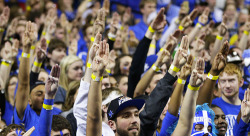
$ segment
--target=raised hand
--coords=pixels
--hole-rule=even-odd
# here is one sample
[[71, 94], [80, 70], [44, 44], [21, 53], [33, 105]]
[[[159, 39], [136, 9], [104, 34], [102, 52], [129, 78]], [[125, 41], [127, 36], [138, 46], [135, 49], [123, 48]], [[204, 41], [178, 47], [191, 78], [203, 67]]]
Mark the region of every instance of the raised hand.
[[152, 22], [151, 25], [152, 28], [157, 31], [162, 31], [164, 28], [166, 24], [166, 21], [164, 17], [164, 13], [165, 9], [163, 8], [161, 8], [156, 17]]
[[212, 33], [214, 25], [215, 25], [215, 23], [212, 19], [207, 26], [206, 24], [206, 28], [205, 26], [204, 31], [206, 35], [210, 35]]
[[129, 22], [132, 16], [131, 12], [131, 8], [129, 7], [127, 8], [126, 8], [125, 12], [122, 17], [122, 22], [124, 25], [128, 25]]
[[78, 47], [77, 49], [78, 45], [78, 40], [74, 39], [71, 41], [71, 43], [69, 47], [69, 54], [72, 55], [76, 55], [77, 51]]
[[3, 51], [3, 59], [13, 61], [17, 55], [18, 53], [19, 42], [18, 40], [14, 40], [12, 44], [12, 45], [8, 43], [10, 42], [5, 42], [4, 48], [2, 49]]
[[167, 44], [172, 44], [173, 46], [171, 47], [173, 47], [170, 52], [171, 53], [172, 53], [177, 44], [177, 41], [179, 40], [177, 40], [181, 34], [181, 31], [177, 29], [178, 30], [174, 30], [176, 31], [171, 35], [168, 37], [167, 41], [164, 46], [163, 48], [167, 48], [165, 46], [169, 45]]
[[155, 63], [155, 64], [157, 67], [161, 67], [164, 63], [167, 63], [170, 59], [171, 58], [170, 51], [172, 47], [172, 46], [173, 45], [169, 44], [166, 49], [162, 48], [161, 51], [159, 51], [158, 55], [157, 53], [158, 57]]
[[189, 84], [193, 87], [199, 87], [203, 82], [203, 76], [205, 67], [205, 63], [203, 59], [199, 58], [196, 62], [196, 64], [194, 70], [193, 70], [191, 75]]
[[112, 19], [110, 27], [110, 32], [115, 35], [117, 31], [119, 28], [119, 24], [120, 18], [118, 13], [116, 12], [114, 12], [112, 16]]
[[193, 21], [197, 16], [198, 14], [198, 10], [196, 9], [194, 9], [191, 13], [182, 20], [181, 21], [180, 26], [182, 26], [186, 29], [188, 27], [192, 25]]
[[7, 32], [7, 36], [10, 36], [16, 33], [16, 29], [18, 24], [18, 18], [17, 17], [13, 19], [8, 27]]
[[116, 52], [113, 50], [111, 50], [109, 54], [109, 60], [108, 58], [109, 61], [108, 62], [107, 69], [112, 70], [110, 69], [114, 69], [116, 62], [115, 64], [115, 60], [117, 57]]
[[96, 35], [99, 31], [99, 33], [103, 33], [105, 26], [105, 10], [104, 9], [100, 9], [99, 11], [98, 9], [97, 17], [94, 23], [94, 35]]
[[187, 62], [188, 53], [187, 55], [189, 46], [188, 38], [187, 36], [183, 36], [181, 43], [181, 44], [174, 57], [173, 63], [172, 63], [175, 67], [180, 68]]
[[30, 136], [35, 129], [34, 125], [33, 127], [28, 130], [25, 134], [22, 135], [24, 136]]
[[97, 49], [98, 51], [99, 45], [98, 43], [101, 41], [102, 37], [103, 36], [99, 33], [97, 33], [95, 37], [95, 39], [92, 46], [91, 47], [89, 51], [89, 58], [88, 62], [91, 63], [93, 62], [91, 61], [93, 61], [96, 54]]
[[213, 61], [212, 66], [210, 73], [213, 75], [219, 75], [219, 73], [223, 70], [226, 65], [226, 58], [229, 51], [229, 46], [230, 46], [228, 42], [229, 41], [225, 41], [220, 51], [221, 52], [218, 52]]
[[250, 16], [247, 21], [244, 25], [244, 29], [249, 32], [250, 30]]
[[244, 98], [241, 104], [241, 119], [246, 123], [250, 122], [249, 121], [250, 115], [250, 90], [248, 87], [244, 94]]
[[10, 10], [9, 7], [4, 7], [3, 10], [2, 14], [0, 16], [0, 28], [5, 28], [7, 26], [9, 19], [10, 14]]
[[47, 39], [43, 38], [40, 43], [40, 45], [36, 51], [36, 55], [37, 53], [36, 57], [38, 58], [36, 58], [38, 62], [38, 63], [42, 63], [43, 61], [46, 57], [47, 45], [46, 40]]
[[37, 31], [37, 26], [36, 24], [29, 21], [27, 22], [26, 23], [26, 29], [23, 36], [22, 37], [22, 42], [24, 47], [29, 46], [31, 46], [32, 43], [37, 40], [37, 34], [38, 36]]
[[181, 5], [181, 7], [179, 13], [178, 19], [181, 20], [188, 14], [190, 9], [189, 6], [189, 2], [188, 1], [184, 1]]
[[189, 75], [191, 74], [193, 61], [193, 57], [194, 56], [190, 55], [188, 57], [187, 63], [181, 68], [180, 75], [180, 79], [182, 79], [186, 80]]
[[104, 40], [105, 41], [101, 41], [99, 45], [99, 48], [96, 53], [96, 56], [95, 56], [92, 68], [93, 72], [96, 76], [100, 76], [101, 77], [105, 69], [108, 64], [109, 54], [109, 44]]
[[227, 31], [227, 26], [226, 25], [227, 21], [227, 17], [225, 14], [223, 17], [223, 20], [218, 29], [220, 37], [221, 36], [225, 36], [225, 35]]
[[206, 24], [208, 20], [208, 16], [210, 12], [210, 9], [207, 7], [203, 12], [201, 16], [199, 16], [198, 21], [201, 23], [203, 24], [201, 25], [205, 25]]
[[60, 75], [60, 66], [59, 68], [58, 64], [57, 64], [53, 66], [51, 71], [50, 75], [49, 75], [45, 85], [46, 94], [45, 95], [45, 99], [54, 99], [58, 86], [58, 83]]
[[205, 44], [204, 40], [206, 35], [205, 34], [204, 32], [203, 34], [201, 34], [195, 42], [195, 44], [194, 48], [195, 52], [199, 52], [203, 49], [205, 48]]
[[109, 15], [110, 4], [110, 0], [104, 0], [103, 5], [103, 9], [105, 10], [105, 14], [108, 15]]

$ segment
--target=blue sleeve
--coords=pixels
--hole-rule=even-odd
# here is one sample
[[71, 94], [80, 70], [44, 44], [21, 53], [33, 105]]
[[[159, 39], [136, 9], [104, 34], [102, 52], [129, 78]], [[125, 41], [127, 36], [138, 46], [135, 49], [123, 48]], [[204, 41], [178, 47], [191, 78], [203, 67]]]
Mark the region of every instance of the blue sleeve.
[[238, 121], [236, 121], [234, 126], [233, 131], [234, 136], [247, 136], [248, 134], [247, 130], [248, 126], [248, 124], [246, 124], [241, 118], [239, 123], [236, 122]]
[[19, 118], [16, 107], [14, 109], [14, 123], [20, 125], [23, 123], [27, 124], [26, 123], [26, 120], [29, 115], [30, 107], [30, 105], [28, 104], [24, 112], [24, 115], [22, 120]]
[[172, 126], [176, 121], [178, 121], [179, 118], [171, 114], [167, 111], [167, 112], [162, 122], [162, 124], [161, 131], [159, 136], [168, 136], [172, 135], [168, 132], [167, 133], [168, 128]]
[[[53, 110], [47, 110], [43, 108], [42, 109], [39, 120], [38, 129], [40, 136], [47, 136], [51, 135], [52, 117], [53, 119]], [[44, 100], [44, 104], [51, 105], [53, 105], [54, 101], [53, 99], [51, 100]]]

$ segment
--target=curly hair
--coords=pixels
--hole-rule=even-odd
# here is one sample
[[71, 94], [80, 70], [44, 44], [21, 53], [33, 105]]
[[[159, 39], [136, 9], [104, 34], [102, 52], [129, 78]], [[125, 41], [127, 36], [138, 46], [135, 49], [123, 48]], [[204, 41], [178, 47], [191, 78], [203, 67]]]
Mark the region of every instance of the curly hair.
[[11, 132], [17, 130], [21, 130], [25, 132], [26, 132], [24, 126], [19, 125], [15, 124], [10, 124], [10, 125], [3, 129], [0, 133], [1, 136], [5, 136]]
[[65, 118], [59, 115], [53, 115], [52, 123], [52, 127], [51, 130], [56, 131], [60, 131], [64, 129], [68, 129], [70, 132], [71, 134], [72, 130], [71, 126], [69, 122], [66, 118]]

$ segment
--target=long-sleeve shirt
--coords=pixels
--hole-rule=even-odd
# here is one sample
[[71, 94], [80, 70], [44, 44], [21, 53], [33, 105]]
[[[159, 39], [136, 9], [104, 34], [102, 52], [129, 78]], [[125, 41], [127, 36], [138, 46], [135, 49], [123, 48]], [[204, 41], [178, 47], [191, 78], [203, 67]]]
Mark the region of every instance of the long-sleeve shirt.
[[246, 124], [241, 118], [238, 124], [236, 120], [233, 130], [234, 136], [247, 136], [248, 134], [247, 128], [249, 127], [249, 124]]

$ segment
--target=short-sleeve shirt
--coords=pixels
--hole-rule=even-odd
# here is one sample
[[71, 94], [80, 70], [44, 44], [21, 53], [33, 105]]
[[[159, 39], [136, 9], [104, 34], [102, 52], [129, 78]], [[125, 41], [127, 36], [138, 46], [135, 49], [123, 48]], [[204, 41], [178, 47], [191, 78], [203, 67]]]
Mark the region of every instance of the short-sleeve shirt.
[[233, 135], [233, 128], [235, 124], [235, 122], [237, 118], [237, 116], [240, 111], [241, 105], [236, 105], [230, 104], [226, 102], [220, 97], [221, 98], [215, 98], [212, 102], [212, 104], [216, 105], [221, 108], [224, 113], [226, 116], [226, 121], [228, 122], [228, 126], [226, 134], [226, 136], [230, 136]]

